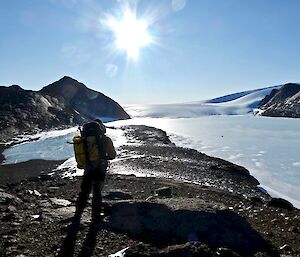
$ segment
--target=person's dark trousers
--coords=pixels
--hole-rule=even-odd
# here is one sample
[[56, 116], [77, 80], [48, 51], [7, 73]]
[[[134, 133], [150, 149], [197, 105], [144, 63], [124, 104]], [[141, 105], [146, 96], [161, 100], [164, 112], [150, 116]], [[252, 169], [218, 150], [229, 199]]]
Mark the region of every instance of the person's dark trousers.
[[82, 181], [81, 186], [81, 191], [78, 198], [76, 206], [75, 217], [74, 215], [75, 220], [79, 220], [86, 206], [91, 190], [93, 189], [92, 208], [92, 221], [98, 221], [100, 216], [101, 206], [102, 202], [101, 191], [104, 183], [105, 175], [106, 170], [103, 170], [103, 167], [99, 166], [98, 167], [91, 169], [89, 169], [85, 170]]

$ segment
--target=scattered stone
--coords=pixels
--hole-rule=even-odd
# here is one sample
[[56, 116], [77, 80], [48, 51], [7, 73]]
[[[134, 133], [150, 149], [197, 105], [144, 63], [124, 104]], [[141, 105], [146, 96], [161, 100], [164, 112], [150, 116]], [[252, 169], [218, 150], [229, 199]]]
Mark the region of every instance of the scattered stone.
[[209, 257], [213, 256], [213, 254], [210, 250], [208, 246], [202, 243], [196, 241], [194, 242], [189, 242], [185, 244], [179, 245], [173, 245], [168, 247], [160, 252], [160, 256], [168, 257], [179, 256], [194, 256]]
[[38, 202], [39, 206], [46, 208], [48, 208], [52, 207], [51, 201], [50, 203], [48, 200], [41, 200]]
[[15, 206], [11, 205], [10, 204], [7, 208], [7, 211], [10, 212], [16, 212], [17, 210]]
[[21, 225], [21, 223], [17, 222], [13, 222], [12, 221], [11, 226], [15, 226], [16, 227]]
[[0, 204], [13, 204], [17, 205], [23, 202], [22, 201], [20, 198], [19, 198], [11, 194], [6, 193], [4, 192], [0, 192]]
[[43, 195], [38, 191], [36, 190], [27, 190], [27, 191], [30, 195], [34, 195], [39, 197]]
[[239, 255], [230, 249], [221, 247], [222, 248], [218, 248], [217, 251], [217, 255], [221, 257], [240, 257], [240, 255]]
[[[67, 207], [63, 207], [55, 209], [50, 209], [48, 213], [48, 215], [51, 217], [46, 219], [56, 218], [63, 219], [68, 219], [73, 217], [75, 212], [75, 207], [73, 206], [69, 206]], [[85, 216], [85, 212], [81, 221], [81, 223], [83, 223], [85, 219], [84, 216]]]
[[2, 220], [7, 222], [17, 220], [19, 220], [20, 217], [19, 216], [17, 213], [12, 212], [10, 213], [3, 214], [5, 215], [2, 217]]
[[163, 187], [156, 189], [155, 192], [157, 195], [157, 196], [162, 197], [171, 198], [172, 196], [172, 191], [170, 187]]
[[71, 203], [71, 202], [65, 199], [54, 198], [50, 198], [50, 200], [52, 203], [53, 204], [60, 207], [66, 207], [72, 204]]
[[39, 219], [41, 215], [37, 214], [33, 215], [30, 216], [34, 219], [34, 220]]
[[48, 191], [52, 192], [55, 191], [59, 190], [61, 188], [57, 186], [52, 186], [48, 188]]
[[292, 252], [292, 249], [290, 245], [286, 244], [282, 246], [279, 248], [279, 249], [281, 253]]
[[299, 231], [298, 227], [294, 226], [292, 227], [290, 227], [288, 231], [291, 232], [295, 233], [299, 233]]
[[267, 205], [270, 207], [282, 208], [290, 211], [294, 209], [293, 203], [292, 205], [289, 201], [288, 201], [284, 199], [280, 198], [272, 198], [268, 203]]
[[112, 200], [129, 200], [133, 198], [131, 194], [120, 190], [116, 190], [114, 191], [109, 191], [107, 194], [103, 195], [104, 200], [105, 199]]
[[[136, 245], [132, 246], [129, 248], [124, 252], [122, 253], [125, 253], [124, 257], [159, 257], [158, 252], [158, 250], [150, 245], [142, 243], [137, 243]], [[117, 252], [115, 255], [112, 256], [116, 257]], [[122, 255], [120, 255], [117, 257], [122, 257]], [[118, 253], [120, 253], [119, 251]]]

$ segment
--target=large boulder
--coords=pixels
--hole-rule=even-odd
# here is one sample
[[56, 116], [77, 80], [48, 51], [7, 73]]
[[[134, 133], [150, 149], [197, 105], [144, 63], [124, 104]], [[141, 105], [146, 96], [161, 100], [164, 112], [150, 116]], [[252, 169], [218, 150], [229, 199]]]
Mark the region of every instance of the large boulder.
[[291, 210], [290, 211], [294, 209], [294, 208], [293, 204], [286, 200], [281, 198], [272, 198], [268, 203], [267, 205], [270, 207], [282, 208], [287, 210]]
[[207, 245], [211, 248], [226, 248], [243, 255], [250, 255], [260, 251], [274, 253], [273, 247], [266, 242], [250, 225], [245, 219], [215, 203], [210, 204], [198, 199], [180, 198], [177, 202], [176, 199], [158, 199], [159, 202], [127, 201], [118, 202], [112, 205], [111, 214], [109, 218], [108, 225], [111, 229], [122, 232], [128, 233], [135, 237], [140, 238], [155, 245], [163, 246], [190, 241], [199, 241]]

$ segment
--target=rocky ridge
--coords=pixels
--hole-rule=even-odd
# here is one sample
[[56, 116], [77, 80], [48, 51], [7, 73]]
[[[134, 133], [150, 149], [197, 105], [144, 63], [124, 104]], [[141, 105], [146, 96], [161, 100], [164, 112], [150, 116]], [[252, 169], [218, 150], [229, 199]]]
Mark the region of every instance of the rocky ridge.
[[[0, 238], [0, 252], [6, 256], [107, 256], [124, 249], [124, 257], [143, 256], [153, 257], [196, 256], [216, 257], [221, 256], [237, 256], [275, 257], [300, 256], [300, 221], [299, 211], [283, 199], [273, 199], [258, 188], [258, 181], [244, 168], [217, 158], [210, 157], [191, 149], [175, 147], [163, 131], [145, 126], [128, 126], [123, 128], [129, 144], [118, 149], [118, 159], [112, 163], [105, 185], [103, 194], [104, 206], [104, 221], [96, 226], [90, 226], [91, 207], [90, 201], [84, 215], [79, 230], [74, 230], [69, 219], [74, 213], [74, 207], [80, 186], [80, 177], [64, 177], [65, 174], [72, 174], [72, 170], [55, 171], [55, 166], [60, 165], [44, 161], [44, 174], [19, 180], [0, 182]], [[148, 175], [156, 177], [137, 177], [133, 175], [117, 175], [123, 172]], [[9, 166], [10, 172], [16, 174], [23, 164]], [[33, 169], [34, 163], [22, 171]], [[54, 166], [46, 173], [46, 165]], [[159, 174], [164, 174], [166, 178], [162, 178]]]
[[267, 96], [263, 99], [259, 105], [259, 113], [264, 116], [278, 117], [300, 118], [300, 84], [293, 83], [289, 83], [284, 85], [279, 89], [272, 90], [271, 94]]
[[[63, 77], [63, 78], [45, 87], [41, 91], [24, 90], [19, 86], [15, 85], [8, 87], [0, 86], [0, 141], [6, 140], [14, 135], [22, 133], [33, 133], [38, 130], [44, 130], [56, 128], [61, 128], [67, 126], [73, 126], [84, 123], [89, 119], [107, 117], [111, 119], [126, 119], [130, 118], [120, 105], [108, 97], [100, 93], [88, 88], [83, 84], [69, 77]], [[93, 113], [87, 113], [88, 109], [93, 110]]]

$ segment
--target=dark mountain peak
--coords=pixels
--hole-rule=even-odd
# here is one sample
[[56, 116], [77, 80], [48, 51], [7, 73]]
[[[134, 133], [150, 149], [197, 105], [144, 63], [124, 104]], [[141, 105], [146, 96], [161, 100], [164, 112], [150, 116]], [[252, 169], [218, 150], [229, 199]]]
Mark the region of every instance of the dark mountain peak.
[[55, 81], [63, 85], [66, 84], [71, 84], [75, 86], [85, 86], [85, 85], [77, 80], [72, 78], [73, 77], [68, 76], [64, 76], [64, 77], [57, 81]]
[[64, 77], [57, 81], [43, 88], [39, 91], [44, 95], [48, 95], [60, 99], [70, 106], [75, 110], [85, 116], [85, 117], [93, 119], [99, 117], [105, 119], [105, 117], [111, 118], [116, 117], [119, 119], [126, 119], [130, 118], [129, 116], [119, 104], [110, 98], [99, 92], [91, 89], [86, 86], [82, 83], [68, 76], [64, 76]]
[[40, 92], [45, 94], [58, 96], [62, 96], [66, 98], [70, 98], [74, 96], [74, 94], [76, 94], [78, 90], [83, 89], [87, 89], [87, 87], [82, 83], [68, 76], [64, 76], [64, 77], [44, 87], [40, 90]]

